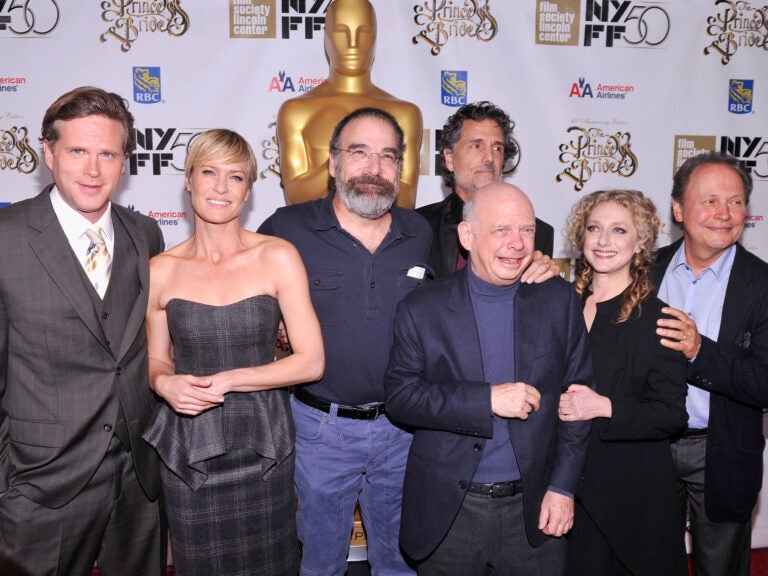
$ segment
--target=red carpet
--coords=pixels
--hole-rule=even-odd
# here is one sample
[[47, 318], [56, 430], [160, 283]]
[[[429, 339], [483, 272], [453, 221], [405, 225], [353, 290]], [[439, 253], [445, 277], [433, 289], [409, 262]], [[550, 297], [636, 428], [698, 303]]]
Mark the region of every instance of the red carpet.
[[[764, 548], [762, 549], [757, 549], [753, 550], [752, 554], [750, 576], [768, 576], [768, 548]], [[173, 576], [173, 568], [169, 568], [166, 576]], [[94, 569], [93, 576], [99, 576], [99, 571]], [[691, 576], [696, 576], [692, 568], [690, 570]]]

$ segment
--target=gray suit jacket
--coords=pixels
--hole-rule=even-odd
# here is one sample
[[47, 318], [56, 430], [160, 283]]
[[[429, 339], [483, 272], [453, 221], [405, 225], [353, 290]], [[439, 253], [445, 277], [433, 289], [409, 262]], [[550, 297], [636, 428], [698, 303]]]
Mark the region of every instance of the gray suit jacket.
[[126, 249], [136, 251], [139, 294], [129, 311], [120, 342], [108, 342], [85, 275], [53, 211], [48, 186], [40, 195], [0, 210], [0, 492], [15, 486], [25, 497], [53, 509], [65, 505], [84, 488], [106, 453], [121, 408], [128, 427], [132, 455], [139, 480], [147, 496], [153, 500], [159, 493], [158, 460], [153, 450], [140, 437], [156, 400], [148, 384], [146, 337], [144, 322], [148, 293], [148, 258], [164, 249], [162, 234], [155, 220], [113, 204], [111, 211], [131, 240]]

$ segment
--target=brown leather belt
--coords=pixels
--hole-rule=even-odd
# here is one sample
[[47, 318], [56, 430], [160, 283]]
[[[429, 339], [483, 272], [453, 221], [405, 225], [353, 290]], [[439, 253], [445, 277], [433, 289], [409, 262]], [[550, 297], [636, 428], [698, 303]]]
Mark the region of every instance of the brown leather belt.
[[[381, 404], [366, 406], [355, 406], [338, 404], [337, 416], [345, 418], [365, 420], [374, 420], [385, 413], [385, 408], [383, 403]], [[296, 399], [307, 405], [322, 411], [330, 414], [332, 403], [316, 396], [307, 391], [304, 387], [294, 389], [294, 395]]]

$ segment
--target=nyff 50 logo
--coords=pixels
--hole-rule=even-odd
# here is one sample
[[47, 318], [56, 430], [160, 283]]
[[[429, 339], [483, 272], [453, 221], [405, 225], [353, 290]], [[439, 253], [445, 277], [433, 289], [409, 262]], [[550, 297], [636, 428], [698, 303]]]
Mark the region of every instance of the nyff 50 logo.
[[0, 31], [8, 30], [14, 34], [21, 35], [32, 33], [39, 35], [44, 35], [52, 32], [59, 22], [60, 18], [59, 8], [55, 0], [39, 0], [35, 2], [28, 0], [0, 0]]
[[306, 39], [313, 39], [318, 32], [321, 37], [324, 33], [325, 13], [332, 0], [281, 0], [281, 35], [283, 39], [301, 36]]
[[182, 174], [184, 170], [184, 163], [188, 147], [194, 137], [201, 133], [204, 129], [154, 128], [136, 129], [137, 149], [129, 158], [129, 171], [130, 175], [136, 175], [141, 171], [150, 171], [152, 175], [159, 175]]
[[612, 47], [615, 41], [622, 41], [629, 45], [635, 45], [658, 46], [666, 40], [670, 30], [670, 18], [662, 6], [630, 0], [587, 0], [584, 33], [584, 46], [591, 46], [595, 40], [603, 40], [606, 47]]

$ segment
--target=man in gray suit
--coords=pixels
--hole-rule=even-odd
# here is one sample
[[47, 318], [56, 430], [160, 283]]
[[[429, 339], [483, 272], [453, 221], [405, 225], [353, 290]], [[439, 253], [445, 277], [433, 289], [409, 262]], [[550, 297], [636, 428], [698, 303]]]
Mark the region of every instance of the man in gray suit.
[[[165, 574], [165, 529], [157, 499], [159, 492], [158, 464], [154, 452], [140, 437], [155, 402], [147, 380], [147, 354], [144, 321], [147, 301], [148, 259], [164, 249], [162, 235], [155, 221], [109, 201], [124, 171], [125, 160], [135, 148], [134, 120], [121, 96], [91, 87], [80, 87], [60, 97], [47, 109], [42, 126], [43, 152], [54, 181], [38, 195], [0, 210], [0, 492], [0, 544], [18, 556], [31, 575], [90, 575], [96, 559], [103, 575]], [[94, 283], [85, 268], [103, 271]]]

